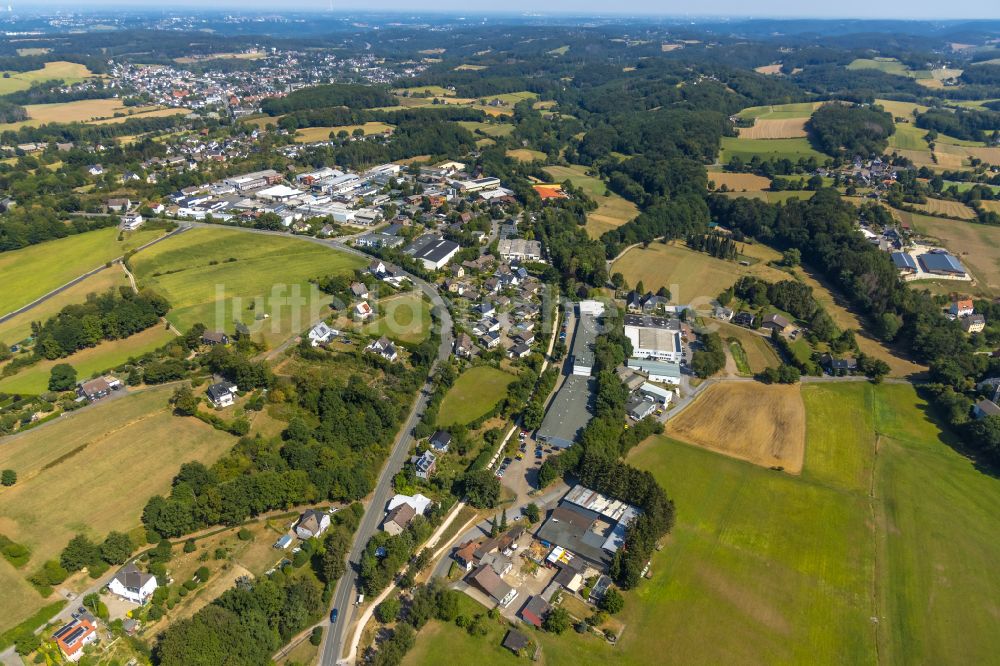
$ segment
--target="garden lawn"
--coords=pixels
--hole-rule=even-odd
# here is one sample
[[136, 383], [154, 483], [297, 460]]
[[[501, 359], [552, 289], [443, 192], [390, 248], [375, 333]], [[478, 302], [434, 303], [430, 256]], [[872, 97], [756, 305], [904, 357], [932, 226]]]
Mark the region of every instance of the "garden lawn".
[[385, 336], [397, 342], [417, 344], [426, 340], [430, 332], [432, 322], [430, 312], [430, 305], [418, 291], [391, 296], [380, 301], [378, 305], [379, 312], [384, 313], [363, 329], [365, 333], [378, 337]]
[[456, 381], [445, 396], [440, 406], [437, 422], [441, 426], [456, 424], [467, 424], [489, 413], [506, 394], [507, 387], [517, 378], [508, 373], [489, 366], [477, 366], [465, 371]]
[[94, 347], [79, 351], [67, 357], [53, 360], [44, 360], [29, 367], [16, 374], [0, 379], [0, 391], [10, 393], [39, 394], [46, 391], [52, 367], [62, 363], [68, 363], [76, 369], [79, 380], [83, 381], [96, 374], [103, 373], [125, 363], [131, 358], [135, 358], [160, 348], [176, 336], [162, 325], [158, 323], [148, 329], [122, 340], [106, 341]]
[[289, 237], [261, 235], [220, 228], [197, 228], [163, 242], [137, 255], [132, 262], [139, 283], [157, 290], [170, 301], [172, 308], [167, 317], [179, 330], [186, 331], [195, 323], [203, 323], [211, 330], [234, 331], [237, 320], [250, 327], [252, 336], [271, 346], [301, 332], [327, 314], [330, 298], [312, 287], [308, 279], [349, 272], [364, 265], [363, 259], [306, 241]]
[[[172, 389], [163, 387], [108, 401], [9, 439], [0, 448], [0, 467], [15, 469], [19, 483], [0, 492], [0, 533], [32, 549], [32, 559], [21, 571], [28, 576], [46, 560], [56, 557], [73, 535], [81, 531], [99, 539], [112, 530], [128, 531], [139, 525], [142, 510], [150, 495], [167, 492], [181, 462], [195, 460], [209, 464], [228, 451], [236, 439], [196, 419], [173, 416], [167, 403]], [[20, 606], [12, 612], [0, 614], [0, 630], [17, 623], [43, 605], [39, 596], [36, 604]], [[11, 566], [3, 559], [0, 570]]]
[[117, 228], [106, 228], [41, 243], [17, 250], [0, 253], [0, 273], [4, 278], [4, 287], [0, 291], [0, 315], [12, 312], [89, 271], [123, 254], [126, 250], [136, 246], [135, 238], [147, 242], [163, 232], [141, 232], [122, 241], [117, 240], [118, 232]]

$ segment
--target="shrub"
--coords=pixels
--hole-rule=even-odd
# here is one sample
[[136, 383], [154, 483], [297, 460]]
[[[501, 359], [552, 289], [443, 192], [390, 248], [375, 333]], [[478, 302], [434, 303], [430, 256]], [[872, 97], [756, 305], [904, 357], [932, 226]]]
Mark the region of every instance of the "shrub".
[[390, 623], [397, 619], [400, 609], [400, 601], [396, 598], [389, 598], [382, 602], [375, 610], [375, 615], [378, 620], [383, 623]]
[[186, 539], [183, 549], [183, 552], [188, 553], [194, 552], [196, 549], [196, 542], [192, 539]]
[[243, 541], [247, 541], [251, 540], [253, 536], [251, 531], [246, 528], [241, 528], [237, 534], [239, 540]]
[[313, 628], [313, 629], [309, 639], [310, 643], [315, 646], [318, 646], [322, 643], [323, 629], [320, 625]]
[[12, 486], [16, 483], [17, 479], [17, 475], [15, 470], [11, 469], [4, 469], [0, 475], [0, 482], [4, 486]]

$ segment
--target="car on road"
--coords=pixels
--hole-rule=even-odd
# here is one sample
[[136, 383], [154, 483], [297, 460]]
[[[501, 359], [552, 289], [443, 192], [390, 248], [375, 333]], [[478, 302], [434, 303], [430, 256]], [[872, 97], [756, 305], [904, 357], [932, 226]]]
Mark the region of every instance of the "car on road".
[[336, 622], [339, 614], [339, 612], [337, 608], [335, 608], [331, 610], [330, 617], [330, 623], [332, 624]]

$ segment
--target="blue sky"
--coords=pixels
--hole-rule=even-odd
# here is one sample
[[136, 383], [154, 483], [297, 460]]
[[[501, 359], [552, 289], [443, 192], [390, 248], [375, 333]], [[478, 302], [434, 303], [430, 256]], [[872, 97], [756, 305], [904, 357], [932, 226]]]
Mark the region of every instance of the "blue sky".
[[[1000, 18], [1000, 0], [955, 0], [951, 2], [936, 0], [914, 0], [907, 2], [880, 3], [869, 0], [839, 0], [835, 2], [813, 3], [790, 2], [786, 0], [714, 0], [709, 3], [694, 3], [689, 0], [636, 0], [626, 3], [610, 3], [605, 0], [550, 0], [542, 4], [535, 0], [508, 0], [498, 5], [476, 5], [478, 11], [531, 12], [586, 14], [657, 14], [670, 16], [757, 17], [882, 18], [909, 19], [981, 19]], [[334, 6], [339, 10], [425, 12], [468, 12], [472, 6], [467, 0], [334, 0]], [[109, 5], [156, 9], [182, 8], [219, 9], [241, 8], [252, 11], [281, 11], [281, 6], [269, 0], [99, 0], [92, 5]], [[292, 11], [326, 10], [329, 0], [304, 0], [286, 8]], [[20, 7], [67, 6], [66, 0], [21, 0]]]

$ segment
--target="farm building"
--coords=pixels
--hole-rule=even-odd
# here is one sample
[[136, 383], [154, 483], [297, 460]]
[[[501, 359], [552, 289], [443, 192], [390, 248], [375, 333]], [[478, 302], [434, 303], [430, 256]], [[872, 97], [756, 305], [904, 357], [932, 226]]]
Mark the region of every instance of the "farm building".
[[524, 621], [537, 627], [541, 628], [545, 618], [551, 609], [550, 605], [544, 598], [539, 595], [531, 596], [525, 605], [520, 611], [520, 616]]
[[779, 314], [769, 314], [764, 317], [761, 324], [761, 328], [772, 331], [776, 331], [780, 334], [785, 334], [790, 332], [795, 327], [786, 318]]
[[967, 275], [967, 271], [958, 259], [949, 253], [945, 252], [929, 252], [918, 257], [921, 266], [925, 272], [936, 275], [941, 275], [963, 277]]
[[479, 588], [488, 595], [501, 607], [508, 607], [518, 595], [517, 590], [506, 583], [490, 565], [482, 565], [467, 578], [469, 583]]

